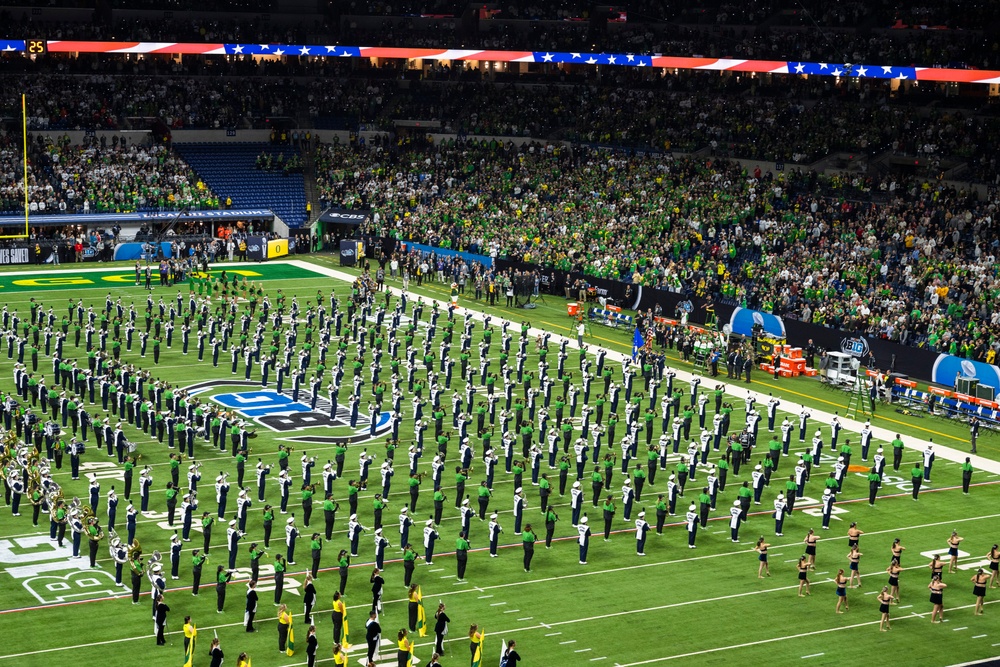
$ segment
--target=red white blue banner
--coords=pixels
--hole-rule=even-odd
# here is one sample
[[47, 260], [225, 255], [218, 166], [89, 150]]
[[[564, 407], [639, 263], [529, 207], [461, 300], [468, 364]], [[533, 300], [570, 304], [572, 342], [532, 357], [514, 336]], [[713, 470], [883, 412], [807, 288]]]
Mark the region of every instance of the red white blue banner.
[[40, 40], [0, 40], [0, 52], [27, 52], [37, 55], [48, 53], [166, 54], [203, 55], [251, 55], [258, 56], [415, 59], [442, 61], [486, 61], [520, 63], [539, 63], [658, 68], [843, 77], [992, 84], [1000, 82], [1000, 71], [994, 70], [919, 67], [912, 65], [856, 64], [685, 57], [653, 54], [535, 51], [502, 51], [496, 50], [375, 47], [332, 45], [146, 42], [44, 41], [45, 49], [40, 48]]

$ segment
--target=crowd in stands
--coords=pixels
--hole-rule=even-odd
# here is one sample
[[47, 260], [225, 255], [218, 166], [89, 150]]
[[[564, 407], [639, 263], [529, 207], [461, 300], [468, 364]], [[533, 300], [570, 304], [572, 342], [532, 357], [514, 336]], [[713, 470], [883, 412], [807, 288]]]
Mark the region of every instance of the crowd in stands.
[[[326, 202], [344, 208], [370, 208], [375, 212], [364, 232], [521, 261], [700, 296], [712, 296], [818, 324], [867, 332], [900, 342], [962, 353], [992, 341], [1000, 318], [991, 305], [1000, 294], [1000, 281], [993, 266], [1000, 244], [991, 230], [998, 202], [921, 181], [822, 178], [813, 173], [752, 171], [726, 160], [699, 158], [680, 159], [543, 145], [520, 148], [498, 142], [448, 142], [440, 146], [422, 142], [373, 141], [363, 144], [321, 146], [316, 161]], [[852, 201], [866, 189], [881, 191], [886, 203]]]
[[[654, 150], [695, 151], [709, 148], [713, 155], [808, 164], [834, 152], [876, 154], [886, 151], [925, 159], [930, 166], [946, 156], [969, 164], [970, 170], [960, 177], [996, 185], [999, 171], [990, 148], [1000, 136], [1000, 122], [985, 99], [979, 109], [960, 109], [965, 102], [915, 91], [891, 96], [887, 84], [875, 81], [848, 87], [825, 78], [765, 80], [757, 77], [720, 76], [716, 73], [686, 72], [666, 75], [625, 68], [605, 72], [600, 80], [567, 81], [547, 77], [543, 83], [484, 82], [480, 80], [452, 80], [444, 66], [438, 79], [431, 73], [425, 81], [400, 83], [396, 77], [373, 76], [378, 70], [362, 70], [355, 76], [298, 80], [192, 76], [58, 75], [33, 77], [28, 80], [29, 130], [114, 129], [147, 129], [155, 117], [171, 128], [264, 127], [268, 117], [302, 113], [326, 129], [391, 131], [399, 118], [439, 121], [444, 129], [458, 134], [533, 137]], [[19, 108], [17, 77], [0, 77], [0, 108]]]
[[160, 119], [170, 129], [199, 128], [263, 128], [267, 118], [292, 113], [299, 97], [307, 87], [288, 84], [278, 79], [249, 80], [238, 78], [217, 79], [204, 76], [163, 76], [131, 75], [121, 72], [111, 74], [49, 75], [26, 78], [22, 76], [0, 76], [0, 108], [13, 109], [20, 115], [20, 95], [25, 93], [28, 105], [28, 125], [30, 130], [117, 129], [148, 129], [152, 119]]
[[[52, 142], [41, 136], [29, 144], [28, 190], [31, 213], [60, 212], [76, 213], [119, 212], [189, 209], [195, 210], [220, 208], [218, 198], [199, 180], [186, 163], [164, 146], [131, 143], [114, 135], [111, 141], [95, 137], [81, 145], [71, 145], [68, 139]], [[24, 190], [23, 167], [23, 148], [8, 137], [0, 143], [0, 212], [23, 212]]]

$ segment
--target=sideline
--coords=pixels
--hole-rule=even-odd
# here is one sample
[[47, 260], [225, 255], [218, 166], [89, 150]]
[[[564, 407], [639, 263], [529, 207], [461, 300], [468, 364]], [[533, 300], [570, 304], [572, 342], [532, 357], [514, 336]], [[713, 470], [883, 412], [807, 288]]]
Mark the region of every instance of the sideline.
[[[633, 609], [586, 617], [538, 624], [503, 631], [499, 634], [522, 632], [564, 626], [662, 610], [797, 589], [798, 583], [767, 589], [762, 589], [735, 594], [690, 600], [640, 609]], [[630, 667], [714, 652], [763, 644], [876, 624], [881, 621], [876, 620], [859, 624], [826, 629], [711, 649], [619, 665], [619, 667]], [[149, 639], [148, 635], [137, 636], [62, 647], [56, 647], [0, 656], [1, 660], [82, 648], [94, 647], [122, 642]], [[492, 586], [447, 592], [440, 595], [453, 595], [472, 592], [478, 593], [505, 586]], [[214, 630], [243, 626], [244, 622], [235, 622], [204, 627], [200, 630]], [[873, 571], [859, 576], [883, 577], [885, 572]], [[948, 608], [949, 612], [960, 609], [973, 608], [974, 604]], [[349, 606], [348, 609], [370, 609], [370, 604]], [[313, 615], [325, 614], [331, 609], [316, 608]], [[812, 585], [832, 583], [833, 579], [816, 580]], [[383, 602], [389, 604], [406, 602], [407, 598]], [[433, 646], [433, 641], [415, 644], [419, 647]], [[465, 641], [464, 636], [445, 640], [449, 642]], [[184, 631], [168, 631], [165, 635], [181, 635]], [[900, 617], [896, 619], [925, 616], [914, 612], [909, 616]], [[908, 567], [903, 570], [924, 569], [924, 565]], [[521, 585], [544, 580], [528, 582], [519, 582], [509, 585]], [[272, 617], [264, 616], [259, 621], [271, 621]], [[994, 604], [1000, 600], [991, 600], [984, 604]], [[605, 573], [618, 571], [605, 569]]]
[[[731, 645], [718, 647], [630, 663], [615, 663], [615, 667], [634, 667], [713, 653], [735, 649], [744, 648], [794, 639], [796, 639], [880, 624], [880, 619], [844, 626], [814, 631]], [[914, 613], [908, 615], [892, 618], [890, 622], [895, 623], [905, 619], [923, 618], [927, 613]], [[948, 608], [948, 612], [964, 609], [975, 608], [975, 603]], [[985, 601], [984, 604], [992, 604], [1000, 602], [1000, 600]], [[987, 661], [990, 658], [982, 658]]]

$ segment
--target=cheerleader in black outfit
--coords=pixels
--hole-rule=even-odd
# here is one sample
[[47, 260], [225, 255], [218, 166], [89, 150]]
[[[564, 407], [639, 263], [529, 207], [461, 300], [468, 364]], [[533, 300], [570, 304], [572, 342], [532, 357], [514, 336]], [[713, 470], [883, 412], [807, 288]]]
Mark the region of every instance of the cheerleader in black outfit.
[[932, 573], [932, 581], [935, 577], [939, 579], [942, 577], [943, 568], [943, 564], [938, 553], [933, 556], [931, 563], [928, 566]]
[[888, 584], [892, 598], [897, 605], [899, 602], [899, 574], [903, 569], [894, 557], [886, 570], [889, 575]]
[[999, 586], [998, 582], [998, 578], [1000, 578], [1000, 546], [994, 544], [991, 550], [986, 557], [990, 560], [989, 567], [991, 572], [989, 588], [995, 588]]
[[899, 538], [896, 538], [893, 543], [891, 547], [892, 560], [897, 564], [901, 564], [901, 556], [903, 551], [905, 551], [905, 547], [902, 546]]
[[884, 586], [877, 599], [880, 605], [879, 610], [881, 614], [880, 627], [880, 631], [888, 631], [891, 627], [889, 620], [890, 604], [893, 599], [888, 586]]
[[837, 601], [835, 612], [838, 614], [844, 613], [840, 610], [842, 605], [845, 607], [845, 611], [849, 611], [849, 604], [846, 591], [848, 579], [844, 574], [844, 570], [840, 568], [835, 578]]
[[814, 530], [810, 528], [804, 541], [805, 545], [805, 554], [808, 558], [808, 566], [813, 569], [815, 568], [816, 544], [819, 538], [814, 534]]
[[973, 594], [976, 598], [974, 615], [982, 615], [984, 600], [986, 593], [986, 585], [990, 576], [980, 567], [977, 572], [971, 579], [974, 584]]
[[959, 547], [960, 543], [965, 539], [958, 535], [957, 531], [953, 531], [948, 540], [950, 561], [949, 562], [949, 573], [953, 573], [957, 572], [957, 567]]
[[857, 587], [861, 587], [862, 584], [859, 569], [859, 563], [860, 559], [863, 554], [859, 551], [856, 543], [852, 546], [848, 555], [850, 575], [849, 578], [849, 584], [853, 589], [855, 577], [857, 580]]
[[807, 577], [809, 568], [808, 560], [806, 555], [802, 555], [797, 564], [799, 585], [798, 586], [798, 596], [803, 598], [803, 587], [805, 587], [805, 595], [810, 595], [810, 583]]
[[931, 623], [940, 623], [943, 619], [943, 590], [948, 587], [941, 579], [941, 574], [935, 574], [928, 586], [930, 592], [930, 601], [933, 605], [931, 619]]
[[759, 553], [758, 579], [763, 579], [766, 572], [766, 576], [770, 576], [769, 567], [767, 557], [767, 551], [771, 544], [766, 543], [764, 537], [761, 535], [754, 549]]

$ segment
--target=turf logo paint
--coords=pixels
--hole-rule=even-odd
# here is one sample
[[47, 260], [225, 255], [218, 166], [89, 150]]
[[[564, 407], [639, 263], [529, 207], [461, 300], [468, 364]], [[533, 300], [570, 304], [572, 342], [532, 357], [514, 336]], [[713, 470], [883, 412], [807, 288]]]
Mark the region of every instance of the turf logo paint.
[[[370, 420], [366, 414], [359, 414], [356, 428], [350, 428], [350, 412], [343, 406], [339, 406], [335, 418], [330, 416], [331, 402], [326, 398], [319, 396], [313, 409], [310, 393], [303, 391], [299, 394], [307, 400], [294, 401], [289, 394], [262, 387], [256, 382], [225, 380], [211, 380], [187, 387], [187, 392], [192, 395], [205, 394], [214, 402], [226, 409], [234, 411], [257, 424], [274, 432], [291, 435], [284, 439], [295, 442], [322, 444], [351, 444], [363, 442], [380, 437], [390, 430], [390, 414], [384, 411], [377, 416], [374, 437], [371, 433]], [[329, 428], [350, 429], [349, 433], [341, 435], [321, 435], [313, 433], [291, 436], [294, 433]], [[214, 393], [217, 388], [231, 388], [235, 386], [254, 387], [246, 391]]]
[[[796, 506], [803, 505], [810, 505], [810, 507], [805, 507], [799, 511], [803, 514], [818, 518], [822, 518], [823, 514], [822, 503], [820, 500], [805, 496], [796, 499]], [[850, 511], [835, 505], [831, 508], [831, 518], [838, 521], [842, 520], [837, 514], [845, 514]]]
[[112, 573], [97, 569], [90, 569], [87, 558], [66, 561], [72, 552], [70, 545], [72, 538], [68, 536], [62, 548], [50, 542], [46, 534], [27, 537], [0, 540], [0, 565], [5, 566], [5, 573], [17, 580], [21, 580], [24, 588], [42, 604], [57, 604], [78, 599], [119, 594]]

